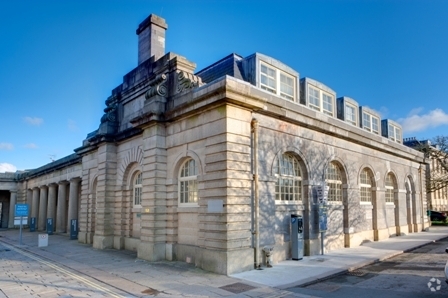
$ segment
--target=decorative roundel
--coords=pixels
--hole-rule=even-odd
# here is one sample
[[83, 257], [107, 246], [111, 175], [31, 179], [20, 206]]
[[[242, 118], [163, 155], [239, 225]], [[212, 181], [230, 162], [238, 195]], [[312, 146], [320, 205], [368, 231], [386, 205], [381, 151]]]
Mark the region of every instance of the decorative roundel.
[[435, 278], [431, 278], [429, 282], [427, 284], [428, 288], [433, 292], [437, 291], [441, 289], [441, 282], [440, 280]]

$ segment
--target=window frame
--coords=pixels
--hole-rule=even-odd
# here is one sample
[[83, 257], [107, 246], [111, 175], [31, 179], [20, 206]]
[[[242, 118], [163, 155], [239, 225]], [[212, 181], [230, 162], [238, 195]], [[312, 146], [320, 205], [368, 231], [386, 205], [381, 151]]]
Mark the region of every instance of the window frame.
[[[363, 129], [372, 133], [379, 135], [380, 133], [380, 120], [377, 116], [373, 115], [372, 114], [365, 111], [362, 111], [362, 125]], [[366, 125], [366, 120], [365, 116], [368, 116], [368, 123], [370, 125]], [[374, 119], [376, 122], [376, 131], [374, 128]]]
[[139, 171], [134, 174], [134, 176], [132, 184], [132, 198], [133, 206], [134, 208], [138, 208], [142, 206], [141, 204], [142, 200], [142, 189], [143, 183], [142, 176], [142, 172]]
[[394, 176], [392, 173], [388, 173], [385, 180], [385, 200], [386, 204], [395, 204], [395, 181]]
[[388, 123], [388, 138], [393, 141], [401, 144], [402, 142], [402, 138], [401, 129], [395, 125]]
[[[357, 114], [357, 107], [351, 104], [347, 103], [345, 103], [344, 111], [345, 121], [355, 126], [359, 125], [358, 124], [357, 119], [358, 119]], [[348, 108], [352, 109], [353, 113], [353, 119], [348, 119], [347, 117], [348, 113], [347, 112], [347, 108]]]
[[[276, 95], [284, 99], [289, 100], [295, 102], [297, 97], [296, 95], [297, 93], [297, 78], [294, 76], [272, 65], [260, 60], [260, 68], [258, 72], [259, 74], [259, 84], [260, 88], [268, 92]], [[274, 88], [268, 84], [263, 83], [263, 77], [266, 77], [269, 82], [270, 77], [275, 84], [275, 88]], [[292, 94], [289, 94], [283, 85], [287, 87], [292, 88]], [[283, 76], [287, 82], [289, 78], [291, 81], [292, 85], [290, 85], [286, 82], [281, 80]], [[262, 72], [263, 67], [266, 67], [268, 69], [267, 73]], [[269, 69], [275, 73], [275, 76], [272, 76], [269, 74]]]
[[[359, 185], [360, 189], [360, 203], [363, 204], [373, 204], [373, 193], [372, 189], [374, 185], [373, 184], [373, 177], [371, 173], [368, 169], [363, 169], [360, 174], [359, 181], [360, 181]], [[363, 200], [363, 193], [367, 194], [366, 199], [368, 200]], [[363, 175], [364, 173], [366, 174], [368, 179], [364, 179]], [[366, 180], [370, 180], [370, 182], [371, 183], [364, 183], [369, 181]]]
[[[332, 117], [336, 116], [335, 115], [335, 103], [336, 99], [334, 95], [319, 88], [309, 83], [307, 83], [307, 99], [308, 107], [314, 110], [318, 111]], [[325, 100], [325, 96], [326, 97], [330, 99], [330, 103], [329, 103], [331, 110], [331, 111], [325, 108], [326, 103], [328, 106], [328, 101]], [[313, 99], [317, 99], [318, 103], [318, 104], [315, 103], [311, 101], [311, 96]], [[316, 94], [318, 94], [318, 97], [316, 97]]]
[[[199, 206], [198, 183], [198, 167], [196, 162], [194, 158], [189, 158], [184, 161], [180, 167], [178, 175], [178, 205], [181, 207], [195, 207]], [[183, 202], [183, 197], [184, 199], [186, 194], [188, 194], [188, 200], [191, 194], [194, 194], [192, 201]], [[194, 170], [194, 175], [191, 175], [190, 172], [191, 169], [190, 164], [192, 161], [194, 164], [193, 168]], [[186, 172], [186, 167], [188, 167], [188, 176], [183, 176]], [[193, 187], [192, 192], [188, 187]]]
[[[298, 203], [302, 203], [303, 199], [303, 184], [302, 171], [300, 166], [299, 161], [295, 156], [289, 153], [284, 153], [277, 156], [276, 159], [276, 163], [274, 169], [274, 176], [277, 178], [275, 184], [275, 202], [285, 204]], [[290, 197], [290, 199], [286, 199], [286, 197]], [[292, 169], [292, 175], [290, 174]], [[285, 186], [285, 181], [287, 182]]]
[[[337, 204], [342, 204], [343, 200], [343, 191], [342, 184], [343, 186], [342, 175], [342, 171], [340, 167], [337, 163], [333, 162], [330, 162], [325, 172], [325, 182], [328, 187], [329, 185], [328, 195], [327, 199], [328, 203]], [[336, 171], [335, 173], [330, 173], [329, 171], [333, 166]], [[337, 179], [332, 179], [335, 178], [333, 175], [334, 175], [335, 174]], [[333, 196], [334, 194], [335, 198], [333, 200]]]

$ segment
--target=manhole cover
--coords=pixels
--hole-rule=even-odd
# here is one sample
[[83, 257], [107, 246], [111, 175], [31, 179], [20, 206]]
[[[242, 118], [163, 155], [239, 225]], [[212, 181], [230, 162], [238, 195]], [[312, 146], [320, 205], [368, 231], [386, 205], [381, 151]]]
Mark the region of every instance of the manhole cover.
[[237, 294], [254, 289], [256, 287], [242, 283], [235, 283], [233, 284], [232, 284], [220, 287], [220, 289], [221, 289]]
[[366, 275], [367, 273], [363, 271], [359, 270], [352, 270], [354, 271], [350, 271], [346, 273], [347, 275], [360, 277]]

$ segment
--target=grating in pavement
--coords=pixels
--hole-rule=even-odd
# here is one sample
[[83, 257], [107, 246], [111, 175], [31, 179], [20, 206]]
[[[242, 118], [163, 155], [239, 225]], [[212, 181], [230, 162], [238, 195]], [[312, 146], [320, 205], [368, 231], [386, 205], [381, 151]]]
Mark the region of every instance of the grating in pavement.
[[324, 283], [319, 283], [310, 285], [305, 288], [322, 291], [329, 292], [333, 292], [341, 288], [340, 287], [340, 286], [336, 284], [332, 284], [323, 282]]
[[254, 289], [256, 287], [242, 283], [233, 283], [235, 284], [231, 284], [224, 286], [223, 286], [219, 288], [236, 294], [237, 294]]
[[368, 273], [361, 270], [352, 270], [354, 271], [350, 271], [345, 274], [352, 276], [356, 276], [360, 277], [365, 275]]

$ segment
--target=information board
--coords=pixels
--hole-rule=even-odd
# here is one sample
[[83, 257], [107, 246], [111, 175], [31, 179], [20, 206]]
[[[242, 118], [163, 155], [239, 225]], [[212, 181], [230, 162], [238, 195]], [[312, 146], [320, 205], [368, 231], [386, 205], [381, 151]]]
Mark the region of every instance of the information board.
[[24, 217], [29, 215], [28, 212], [29, 214], [28, 204], [15, 204], [15, 216], [18, 217], [24, 216]]

